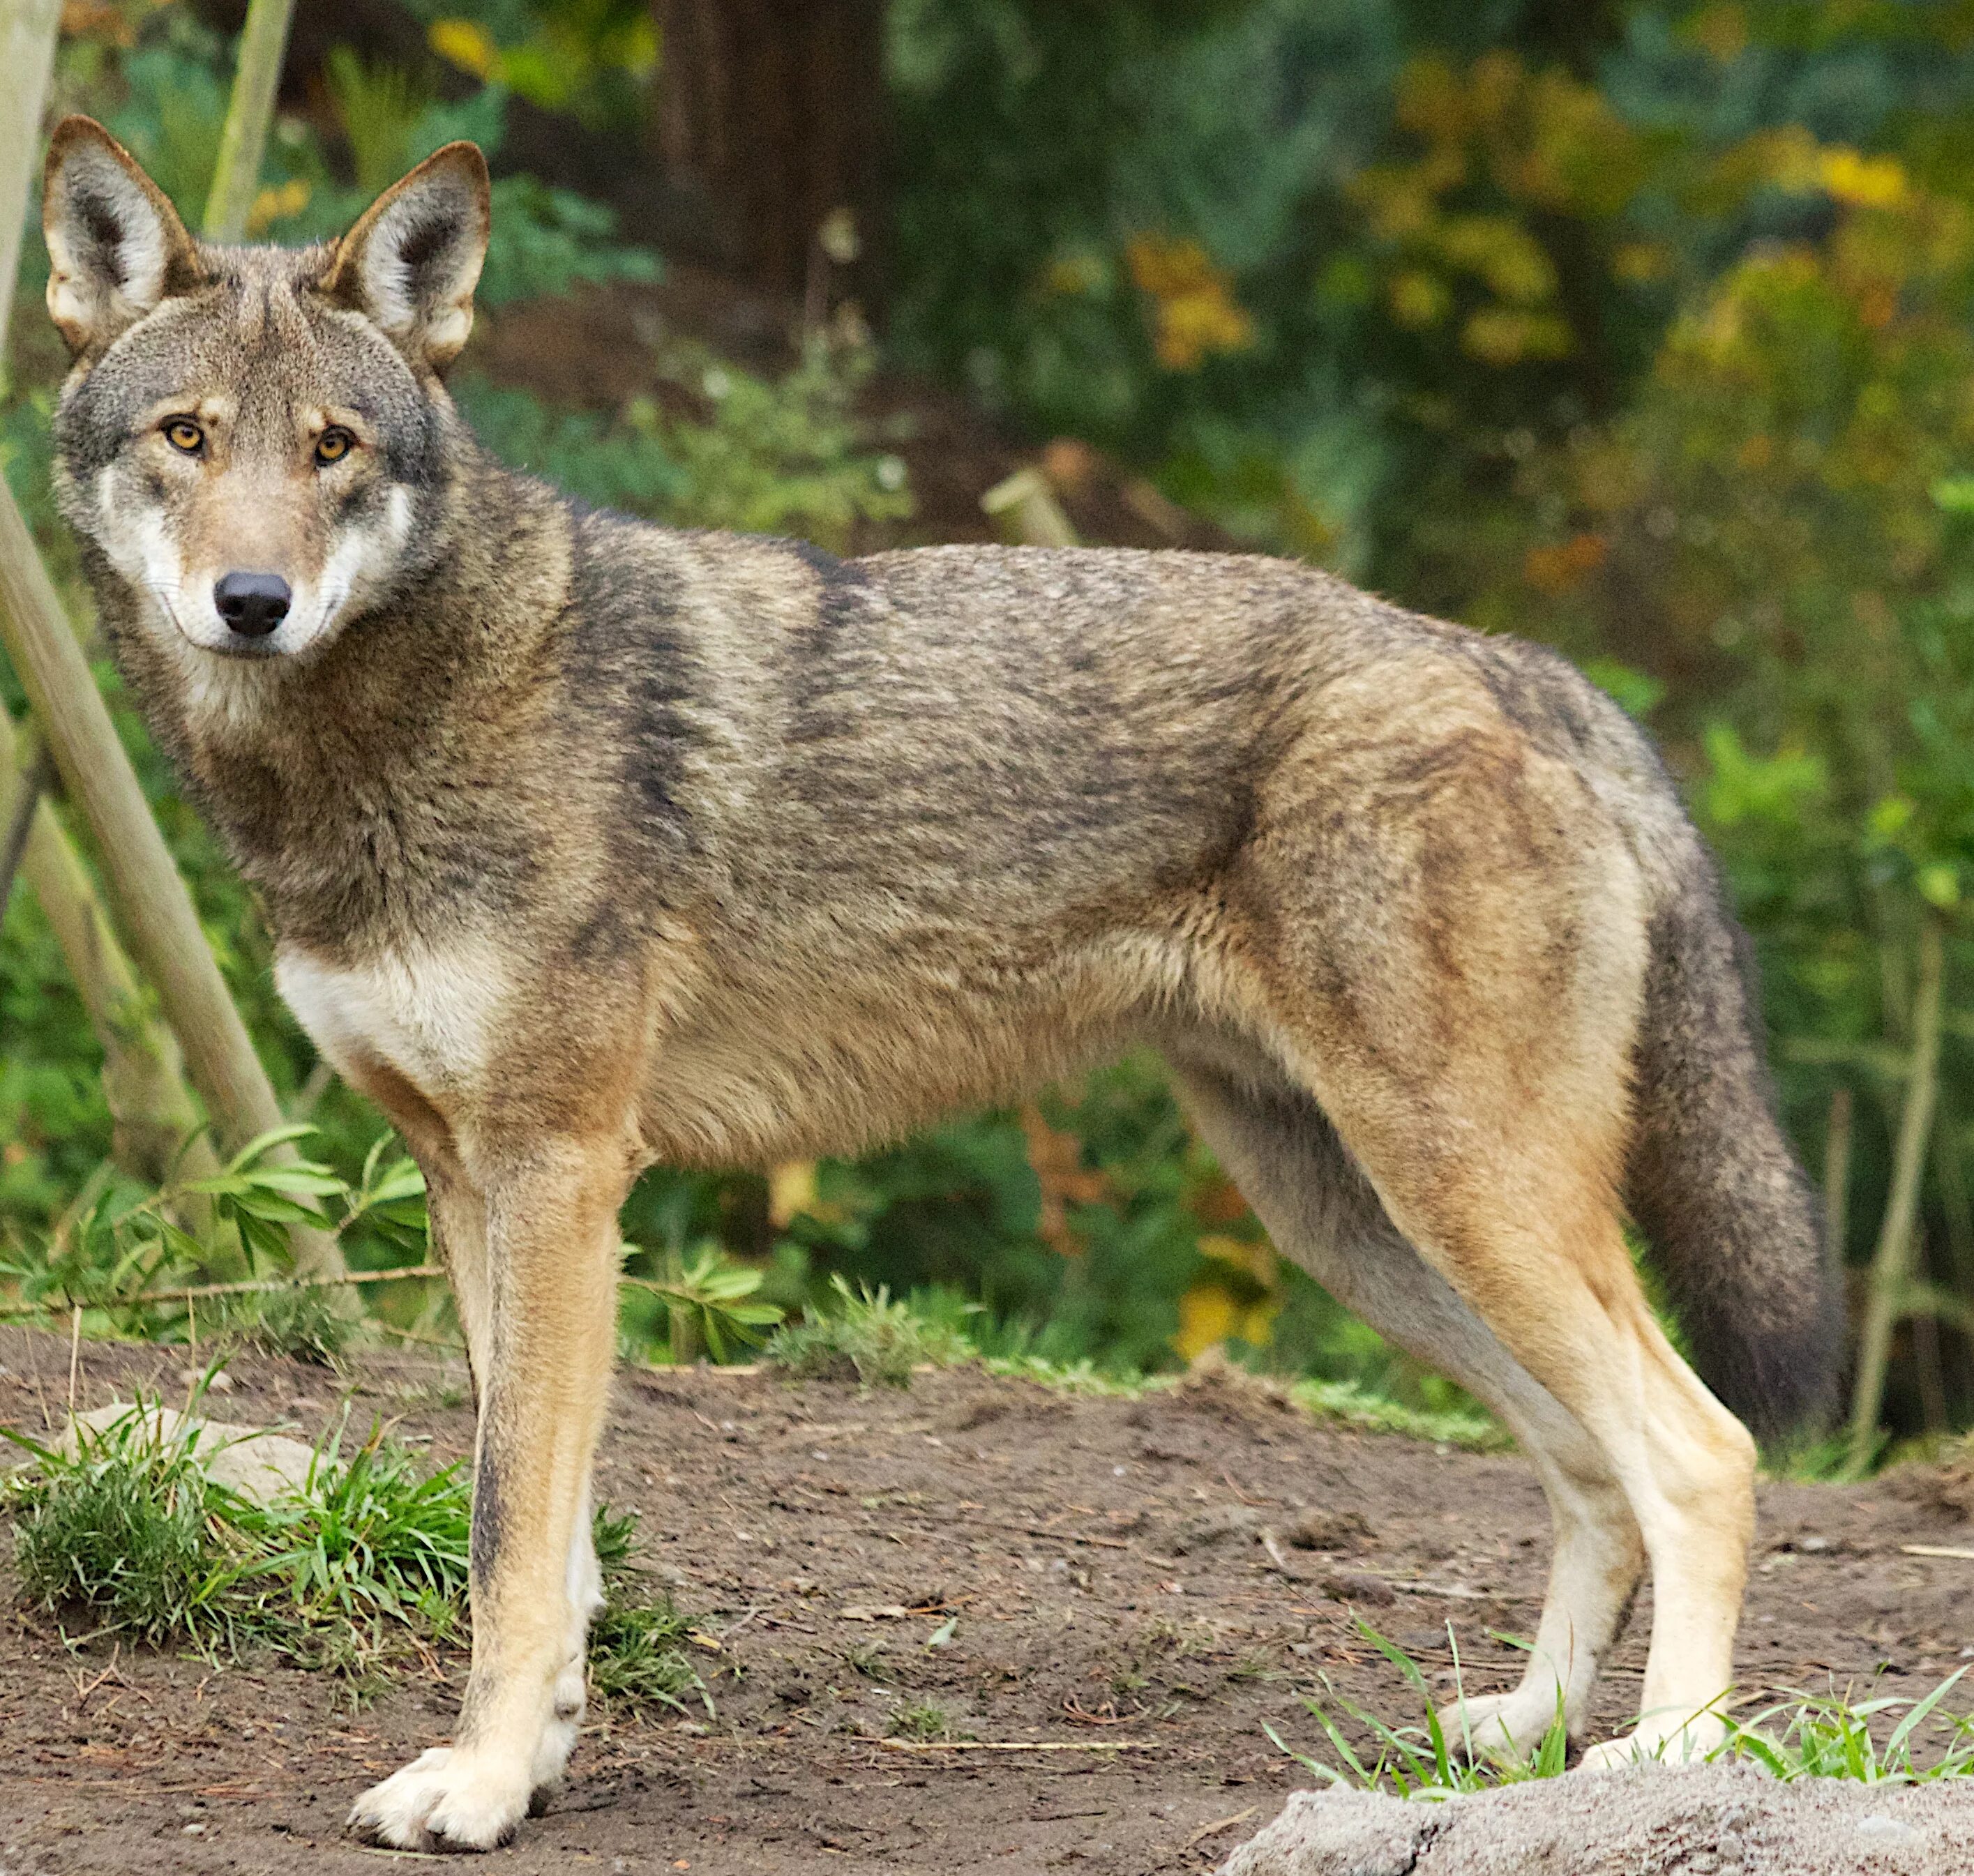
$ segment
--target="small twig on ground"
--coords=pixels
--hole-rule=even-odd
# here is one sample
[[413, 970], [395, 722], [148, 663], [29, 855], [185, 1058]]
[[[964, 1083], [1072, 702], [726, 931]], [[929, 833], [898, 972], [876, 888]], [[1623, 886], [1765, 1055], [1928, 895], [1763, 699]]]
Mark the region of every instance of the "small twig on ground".
[[1294, 1565], [1287, 1556], [1273, 1531], [1264, 1528], [1260, 1532], [1260, 1540], [1274, 1567], [1284, 1576], [1294, 1580], [1305, 1580], [1310, 1573]]
[[[317, 1277], [219, 1282], [164, 1290], [137, 1292], [130, 1296], [105, 1300], [104, 1308], [130, 1308], [150, 1303], [181, 1301], [190, 1304], [199, 1299], [299, 1289], [331, 1288], [387, 1282], [441, 1278], [447, 1275], [443, 1265], [427, 1264], [380, 1270], [341, 1273]], [[22, 1304], [0, 1308], [0, 1318], [44, 1313], [45, 1305]]]
[[1138, 1740], [1061, 1742], [988, 1742], [976, 1741], [910, 1742], [884, 1738], [871, 1742], [891, 1750], [913, 1753], [955, 1751], [1053, 1752], [1112, 1751], [1159, 1749], [1160, 1742]]
[[1241, 1812], [1202, 1827], [1188, 1839], [1182, 1848], [1189, 1851], [1208, 1838], [1244, 1822], [1255, 1815], [1260, 1807], [1251, 1806]]
[[464, 1353], [466, 1345], [460, 1340], [425, 1334], [416, 1330], [399, 1327], [380, 1320], [372, 1320], [367, 1326], [406, 1341]]

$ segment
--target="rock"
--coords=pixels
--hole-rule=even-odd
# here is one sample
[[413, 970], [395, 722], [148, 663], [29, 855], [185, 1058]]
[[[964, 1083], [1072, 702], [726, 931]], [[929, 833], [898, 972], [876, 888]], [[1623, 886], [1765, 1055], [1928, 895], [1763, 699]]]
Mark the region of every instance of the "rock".
[[76, 1452], [77, 1426], [99, 1436], [121, 1422], [141, 1418], [145, 1436], [167, 1445], [189, 1441], [212, 1480], [255, 1503], [264, 1504], [304, 1488], [316, 1456], [313, 1449], [302, 1441], [261, 1428], [188, 1416], [159, 1403], [120, 1402], [80, 1413], [54, 1442], [54, 1450], [68, 1456]]
[[1384, 1579], [1362, 1571], [1338, 1571], [1325, 1576], [1320, 1585], [1321, 1592], [1326, 1598], [1345, 1603], [1359, 1603], [1374, 1606], [1387, 1606], [1396, 1603], [1397, 1593]]
[[1366, 1520], [1355, 1511], [1316, 1508], [1302, 1514], [1283, 1533], [1287, 1544], [1298, 1549], [1325, 1551], [1356, 1550], [1368, 1541], [1372, 1534]]
[[1608, 1772], [1584, 1772], [1425, 1803], [1343, 1789], [1295, 1794], [1276, 1820], [1232, 1855], [1220, 1876], [1756, 1876], [1756, 1872], [1787, 1872], [1789, 1876], [1926, 1876], [1967, 1867], [1966, 1848], [1974, 1834], [1974, 1781], [1949, 1780], [1898, 1788], [1820, 1779], [1783, 1784], [1746, 1763], [1713, 1766], [1644, 1765]]

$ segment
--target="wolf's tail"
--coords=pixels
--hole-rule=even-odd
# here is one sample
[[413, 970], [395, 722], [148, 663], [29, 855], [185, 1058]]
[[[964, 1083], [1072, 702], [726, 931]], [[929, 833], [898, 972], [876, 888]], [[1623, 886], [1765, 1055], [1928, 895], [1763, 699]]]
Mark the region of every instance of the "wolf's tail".
[[1820, 1207], [1778, 1124], [1759, 1033], [1759, 1009], [1750, 947], [1724, 908], [1711, 862], [1695, 840], [1652, 925], [1646, 996], [1636, 1050], [1635, 1126], [1626, 1170], [1627, 1204], [1650, 1239], [1698, 1371], [1718, 1397], [1760, 1438], [1820, 1424], [1835, 1393], [1841, 1321], [1822, 1254]]

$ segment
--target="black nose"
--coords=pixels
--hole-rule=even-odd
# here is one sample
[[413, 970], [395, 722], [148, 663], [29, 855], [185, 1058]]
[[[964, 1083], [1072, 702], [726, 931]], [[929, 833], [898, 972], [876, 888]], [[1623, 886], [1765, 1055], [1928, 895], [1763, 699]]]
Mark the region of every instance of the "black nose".
[[217, 581], [213, 594], [216, 609], [234, 634], [249, 638], [265, 637], [278, 627], [290, 607], [291, 594], [288, 582], [276, 574], [233, 571]]

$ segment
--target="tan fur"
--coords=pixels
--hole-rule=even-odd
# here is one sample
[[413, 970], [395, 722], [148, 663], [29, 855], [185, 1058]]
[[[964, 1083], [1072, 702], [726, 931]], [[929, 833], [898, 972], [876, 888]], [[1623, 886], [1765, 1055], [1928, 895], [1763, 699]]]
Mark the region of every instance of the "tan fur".
[[[159, 736], [264, 900], [285, 994], [326, 1056], [399, 1127], [428, 1175], [435, 1244], [452, 1272], [480, 1394], [473, 1675], [459, 1735], [359, 1801], [358, 1827], [394, 1845], [488, 1846], [561, 1774], [580, 1711], [582, 1638], [596, 1592], [585, 1507], [613, 1342], [616, 1207], [642, 1166], [753, 1164], [861, 1150], [958, 1107], [1007, 1099], [1136, 1044], [1162, 1048], [1195, 1115], [1284, 1249], [1385, 1329], [1491, 1401], [1530, 1453], [1555, 1508], [1551, 1596], [1523, 1687], [1471, 1716], [1490, 1741], [1525, 1746], [1564, 1701], [1573, 1729], [1647, 1563], [1658, 1594], [1640, 1743], [1707, 1738], [1726, 1686], [1751, 1516], [1752, 1443], [1671, 1350], [1638, 1288], [1621, 1229], [1626, 1203], [1665, 1216], [1675, 1275], [1730, 1292], [1705, 1321], [1805, 1389], [1816, 1360], [1816, 1262], [1799, 1180], [1765, 1108], [1746, 994], [1706, 860], [1648, 745], [1616, 709], [1556, 660], [1402, 613], [1307, 568], [1258, 559], [935, 549], [844, 564], [787, 542], [667, 532], [575, 510], [477, 450], [439, 385], [484, 244], [484, 172], [457, 152], [408, 178], [340, 246], [300, 255], [196, 250], [192, 282], [133, 323], [93, 288], [57, 427], [60, 479], [120, 660]], [[348, 592], [303, 636], [250, 659], [186, 617], [202, 580], [251, 561], [303, 584], [349, 568]], [[51, 169], [51, 226], [76, 221], [74, 192], [123, 159], [99, 133], [65, 129]], [[161, 413], [204, 411], [216, 442], [191, 475], [150, 460]], [[172, 244], [134, 181], [110, 191], [144, 251]], [[362, 423], [348, 465], [306, 467], [312, 424]]]

